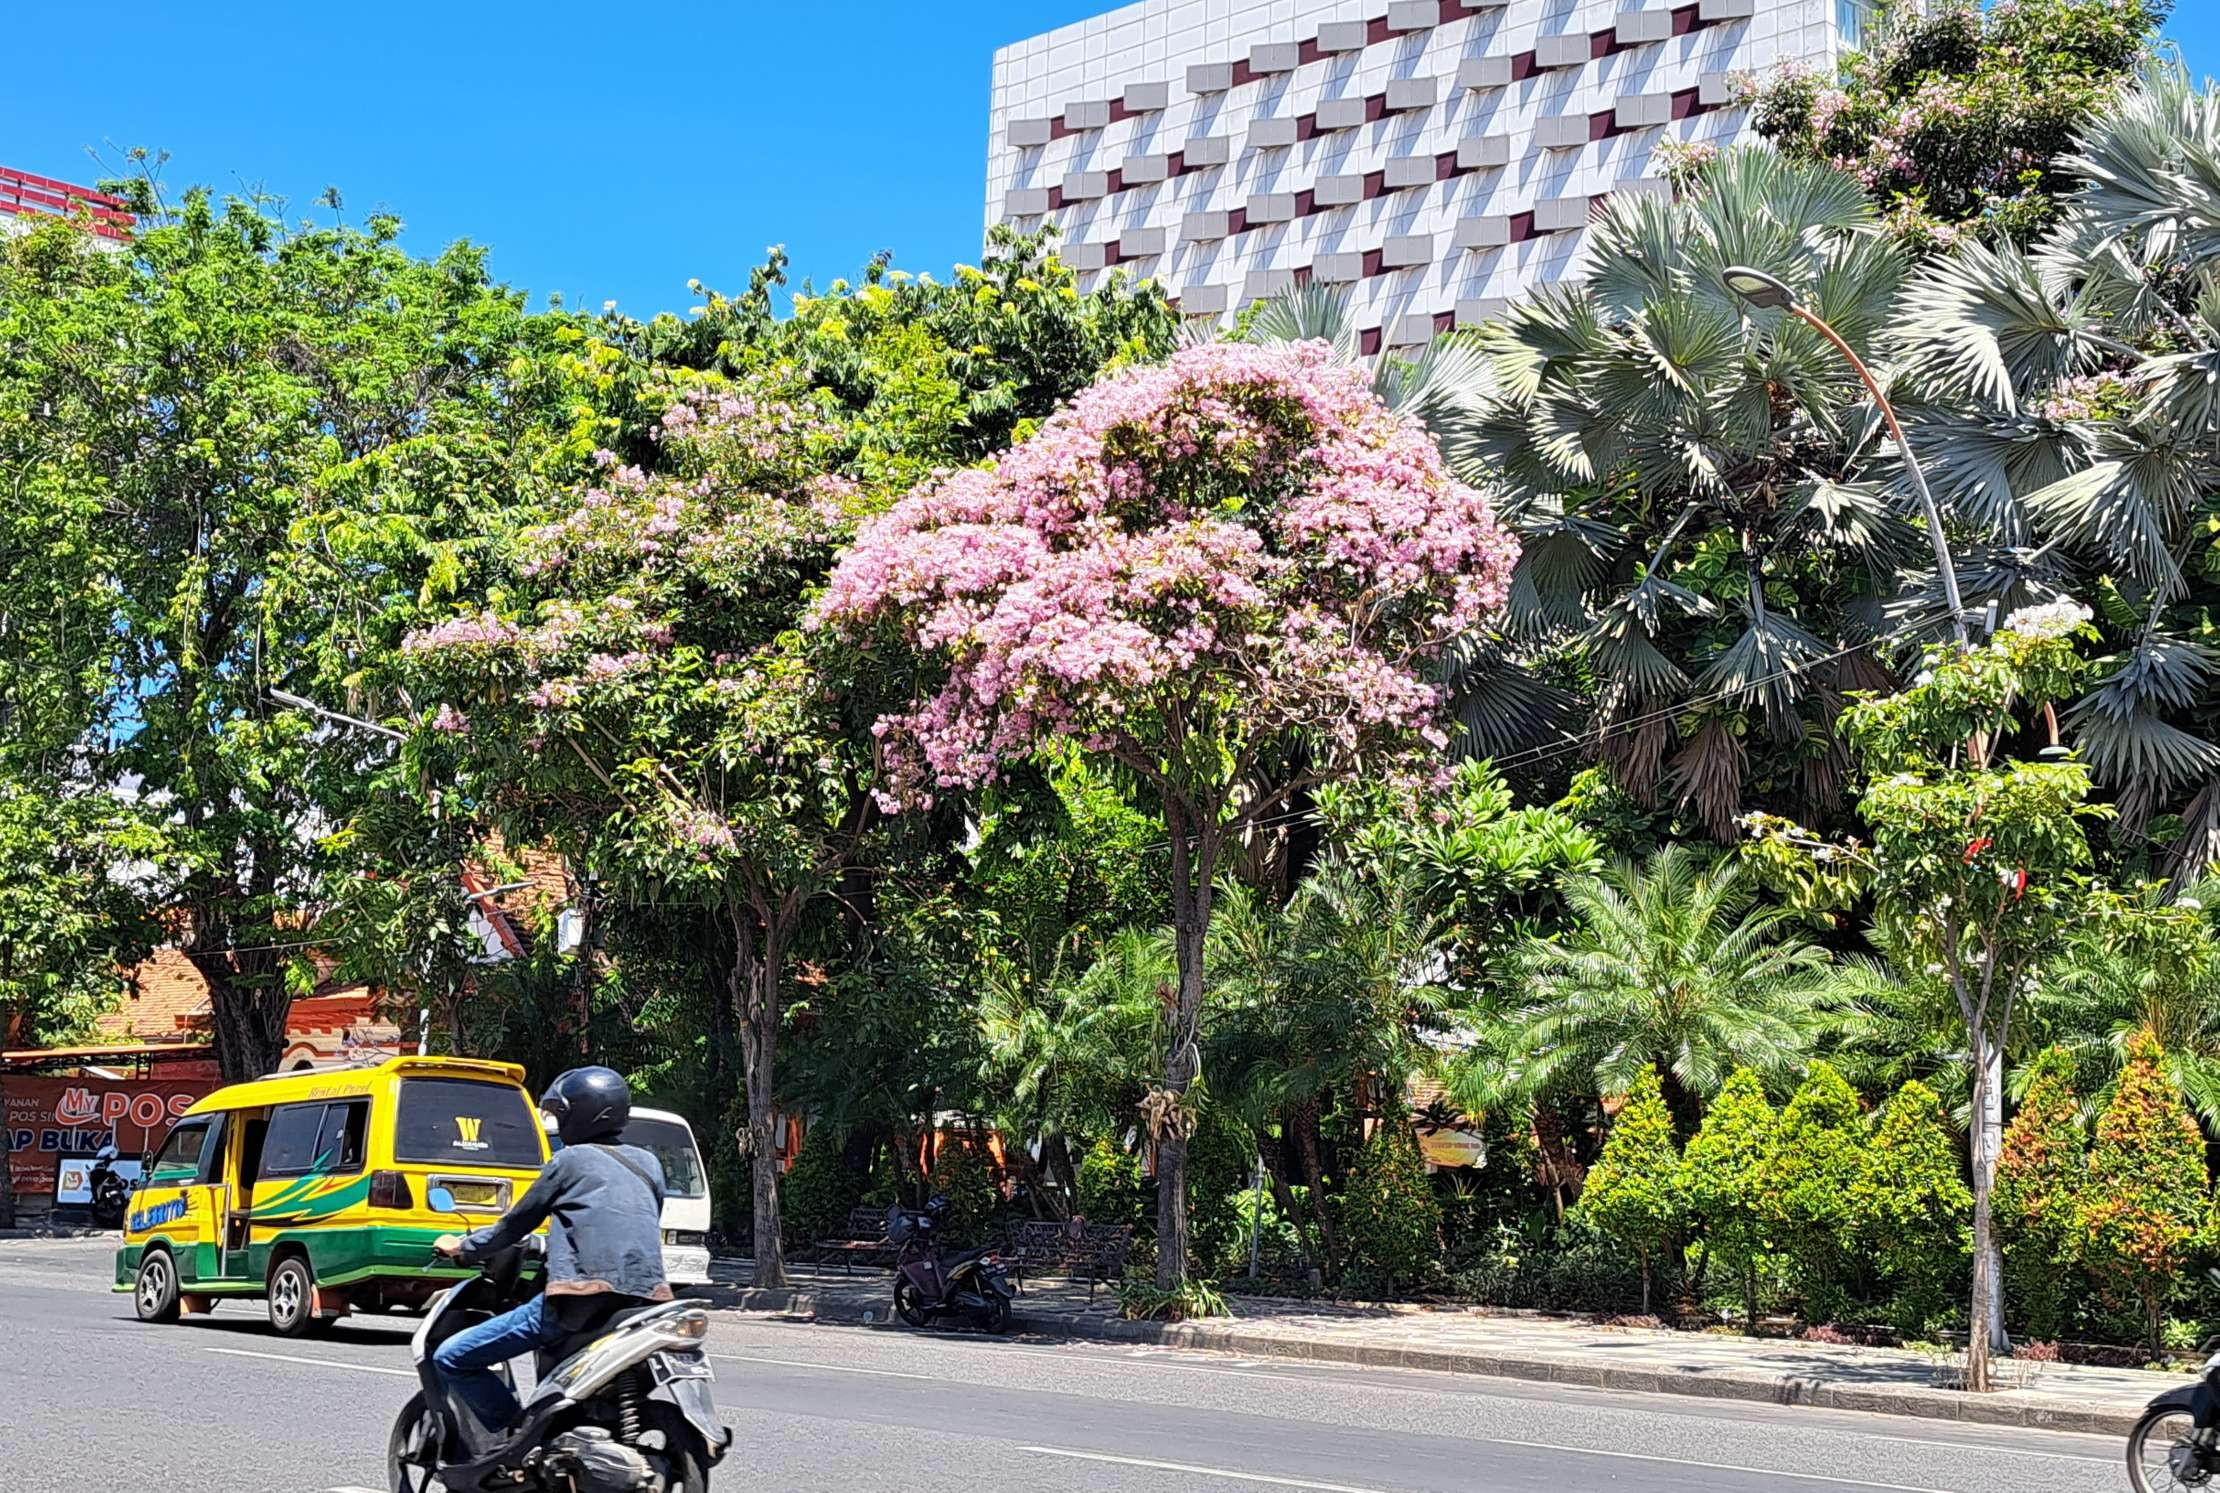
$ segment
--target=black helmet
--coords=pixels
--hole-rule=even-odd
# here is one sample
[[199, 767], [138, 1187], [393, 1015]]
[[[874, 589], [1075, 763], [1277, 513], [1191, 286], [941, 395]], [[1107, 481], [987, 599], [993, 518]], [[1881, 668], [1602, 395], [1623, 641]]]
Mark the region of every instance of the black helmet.
[[565, 1146], [618, 1140], [629, 1118], [631, 1103], [629, 1087], [623, 1076], [604, 1066], [574, 1068], [557, 1077], [543, 1096], [539, 1106], [555, 1120], [558, 1137]]

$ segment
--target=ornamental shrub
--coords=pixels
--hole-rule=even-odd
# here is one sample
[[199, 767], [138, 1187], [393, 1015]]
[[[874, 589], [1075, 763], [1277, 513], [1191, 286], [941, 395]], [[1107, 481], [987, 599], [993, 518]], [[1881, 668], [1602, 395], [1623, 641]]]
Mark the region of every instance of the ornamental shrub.
[[1758, 1265], [1766, 1249], [1769, 1218], [1767, 1180], [1777, 1143], [1779, 1121], [1754, 1072], [1738, 1068], [1727, 1080], [1685, 1151], [1683, 1192], [1691, 1219], [1702, 1229], [1704, 1254], [1735, 1272], [1742, 1286], [1745, 1330], [1755, 1326]]
[[2209, 1214], [2204, 1148], [2198, 1126], [2161, 1070], [2163, 1052], [2157, 1039], [2146, 1031], [2132, 1041], [2129, 1058], [2098, 1126], [2088, 1165], [2088, 1189], [2075, 1216], [2082, 1258], [2101, 1281], [2133, 1297], [2141, 1309], [2149, 1350], [2162, 1352], [2165, 1309], [2194, 1241], [2206, 1230]]
[[1106, 1138], [1100, 1138], [1082, 1156], [1077, 1179], [1077, 1214], [1090, 1224], [1140, 1226], [1144, 1223], [1145, 1200], [1138, 1160]]
[[1768, 1219], [1776, 1245], [1786, 1254], [1793, 1288], [1801, 1295], [1807, 1320], [1821, 1323], [1849, 1316], [1860, 1275], [1855, 1194], [1865, 1166], [1866, 1121], [1856, 1093], [1831, 1065], [1817, 1061], [1780, 1116], [1776, 1145], [1764, 1179]]
[[1429, 1283], [1439, 1274], [1442, 1255], [1441, 1212], [1409, 1126], [1399, 1118], [1381, 1123], [1360, 1153], [1341, 1201], [1341, 1219], [1348, 1260], [1347, 1272], [1352, 1284], [1391, 1292]]
[[1673, 1138], [1672, 1116], [1663, 1099], [1661, 1082], [1654, 1068], [1644, 1068], [1612, 1125], [1598, 1163], [1588, 1171], [1574, 1216], [1634, 1253], [1642, 1278], [1641, 1311], [1650, 1313], [1652, 1280], [1656, 1263], [1670, 1258], [1682, 1230], [1686, 1208], [1682, 1160]]
[[2087, 1143], [2071, 1055], [2054, 1046], [2035, 1061], [2025, 1095], [2003, 1137], [1992, 1202], [2004, 1259], [2007, 1300], [2023, 1329], [2039, 1340], [2054, 1341], [2065, 1333], [2079, 1240], [2077, 1217], [2085, 1187]]
[[799, 1246], [834, 1237], [843, 1231], [848, 1215], [861, 1199], [864, 1182], [850, 1171], [837, 1137], [820, 1131], [805, 1138], [802, 1149], [780, 1181], [781, 1220], [788, 1238]]
[[983, 1152], [965, 1140], [946, 1140], [935, 1159], [928, 1180], [932, 1193], [949, 1199], [949, 1228], [956, 1238], [976, 1243], [984, 1240], [1002, 1200]]
[[1962, 1174], [1957, 1144], [1946, 1125], [1940, 1100], [1933, 1090], [1915, 1080], [1906, 1083], [1884, 1108], [1867, 1145], [1850, 1211], [1890, 1294], [1889, 1311], [1894, 1325], [1907, 1337], [1923, 1337], [1932, 1323], [1948, 1310], [1968, 1265], [1966, 1232], [1973, 1200]]

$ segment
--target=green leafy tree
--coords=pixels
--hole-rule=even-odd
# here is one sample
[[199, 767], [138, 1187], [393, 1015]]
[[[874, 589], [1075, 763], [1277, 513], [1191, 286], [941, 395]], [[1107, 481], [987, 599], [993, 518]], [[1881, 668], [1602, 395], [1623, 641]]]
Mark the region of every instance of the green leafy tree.
[[1380, 1121], [1354, 1163], [1339, 1209], [1352, 1271], [1360, 1282], [1394, 1292], [1424, 1284], [1439, 1273], [1442, 1247], [1440, 1209], [1408, 1123], [1398, 1117]]
[[1750, 1069], [1738, 1068], [1728, 1077], [1685, 1150], [1683, 1189], [1690, 1217], [1703, 1229], [1704, 1264], [1714, 1255], [1735, 1272], [1743, 1290], [1745, 1331], [1754, 1331], [1757, 1318], [1757, 1274], [1768, 1247], [1768, 1222], [1772, 1214], [1767, 1184], [1778, 1142], [1779, 1119], [1766, 1097], [1761, 1080]]
[[2175, 1290], [2193, 1244], [2209, 1227], [2211, 1206], [2203, 1137], [2173, 1087], [2161, 1074], [2162, 1048], [2147, 1035], [2133, 1043], [2128, 1063], [2098, 1124], [2088, 1160], [2088, 1185], [2076, 1214], [2082, 1257], [2094, 1273], [2133, 1296], [2141, 1309], [2148, 1350], [2162, 1353], [2165, 1306]]
[[1640, 865], [1620, 860], [1597, 877], [1569, 879], [1564, 885], [1565, 927], [1554, 937], [1530, 941], [1511, 987], [1462, 1074], [1458, 1094], [1475, 1110], [1506, 1096], [1530, 1096], [1566, 1090], [1600, 1095], [1627, 1091], [1649, 1067], [1661, 1074], [1666, 1101], [1684, 1130], [1693, 1130], [1704, 1105], [1739, 1065], [1773, 1077], [1797, 1070], [1824, 1036], [1844, 1024], [1826, 950], [1806, 936], [1788, 909], [1759, 904], [1755, 883], [1737, 864], [1676, 843]]
[[2020, 760], [1997, 751], [2026, 717], [2046, 717], [2051, 702], [2068, 696], [2084, 668], [2076, 647], [2089, 633], [2079, 608], [2052, 606], [2015, 613], [1989, 645], [1973, 650], [1931, 648], [1915, 684], [1897, 694], [1866, 699], [1846, 712], [1845, 727], [1867, 778], [1859, 808], [1874, 837], [1871, 845], [1823, 840], [1792, 824], [1757, 816], [1750, 822], [1770, 865], [1785, 875], [1806, 866], [1812, 886], [1862, 881], [1870, 891], [1886, 946], [1927, 967], [1946, 985], [1960, 1020], [1973, 1103], [1974, 1255], [1971, 1321], [1990, 1328], [1973, 1332], [1968, 1360], [1969, 1386], [1987, 1389], [1992, 1342], [2001, 1324], [1991, 1206], [1995, 1154], [1979, 1116], [2001, 1116], [2003, 1066], [2021, 999], [2089, 908], [2087, 823], [2108, 811], [2091, 801], [2089, 767], [2068, 755]]
[[1945, 1121], [1941, 1101], [1932, 1089], [1916, 1081], [1907, 1082], [1885, 1105], [1866, 1144], [1850, 1210], [1883, 1280], [1892, 1291], [1891, 1310], [1901, 1332], [1921, 1336], [1948, 1304], [1963, 1270], [1972, 1196], [1963, 1178], [1960, 1150]]
[[853, 1173], [836, 1138], [828, 1134], [807, 1137], [794, 1161], [780, 1179], [780, 1218], [790, 1240], [799, 1248], [843, 1235], [848, 1216], [863, 1198], [865, 1181]]
[[1892, 232], [1922, 250], [1948, 249], [1965, 234], [2024, 241], [2052, 222], [2079, 182], [2062, 161], [2089, 115], [2132, 81], [2139, 66], [2150, 58], [2171, 5], [2162, 0], [2018, 0], [2006, 5], [1947, 4], [1931, 8], [1890, 0], [1870, 23], [1866, 43], [1843, 61], [1837, 76], [1802, 66], [1786, 68], [1752, 90], [1753, 121], [1760, 134], [1790, 159], [1848, 166], [1865, 186]]
[[1631, 1250], [1639, 1261], [1642, 1277], [1642, 1312], [1650, 1312], [1652, 1278], [1657, 1262], [1670, 1258], [1683, 1232], [1687, 1210], [1684, 1167], [1673, 1134], [1673, 1122], [1654, 1069], [1638, 1074], [1633, 1089], [1613, 1120], [1599, 1160], [1588, 1172], [1573, 1216]]
[[2007, 1289], [2025, 1315], [2026, 1326], [2038, 1339], [2057, 1340], [2065, 1327], [2080, 1246], [2079, 1210], [2087, 1185], [2087, 1135], [2075, 1082], [2076, 1065], [2066, 1051], [2054, 1047], [2041, 1054], [2027, 1072], [2027, 1084], [2018, 1109], [2005, 1132], [1998, 1161], [1995, 1205], [2003, 1247]]
[[1096, 1140], [1083, 1156], [1078, 1174], [1077, 1215], [1096, 1224], [1135, 1226], [1143, 1222], [1147, 1201], [1137, 1159], [1107, 1136]]
[[1855, 1092], [1831, 1065], [1817, 1061], [1779, 1116], [1774, 1147], [1763, 1180], [1769, 1235], [1786, 1259], [1810, 1321], [1838, 1321], [1856, 1299], [1862, 1263], [1859, 1249], [1858, 1188], [1866, 1170], [1866, 1120]]

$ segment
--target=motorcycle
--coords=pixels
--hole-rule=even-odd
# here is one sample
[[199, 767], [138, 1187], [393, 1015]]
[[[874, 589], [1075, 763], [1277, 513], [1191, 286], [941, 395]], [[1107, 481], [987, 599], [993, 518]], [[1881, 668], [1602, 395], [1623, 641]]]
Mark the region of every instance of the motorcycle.
[[[545, 1248], [536, 1238], [485, 1259], [476, 1278], [451, 1287], [437, 1298], [411, 1340], [421, 1388], [400, 1411], [389, 1439], [388, 1470], [391, 1493], [708, 1493], [709, 1469], [723, 1459], [733, 1435], [718, 1422], [709, 1387], [714, 1376], [702, 1350], [710, 1319], [698, 1303], [669, 1302], [628, 1309], [537, 1353], [535, 1386], [517, 1426], [487, 1446], [469, 1411], [448, 1395], [432, 1355], [452, 1335], [526, 1302], [543, 1282], [526, 1276], [527, 1257]], [[434, 1187], [429, 1198], [440, 1211], [455, 1212], [451, 1193]], [[515, 1387], [505, 1364], [497, 1371]]]
[[2130, 1480], [2136, 1493], [2170, 1493], [2209, 1486], [2220, 1471], [2220, 1440], [2211, 1432], [2200, 1434], [2195, 1427], [2195, 1402], [2199, 1393], [2220, 1394], [2220, 1337], [2208, 1339], [2200, 1349], [2208, 1355], [2197, 1382], [2171, 1390], [2152, 1399], [2128, 1437], [2127, 1457]]
[[946, 1198], [934, 1197], [922, 1211], [890, 1206], [886, 1239], [896, 1250], [893, 1308], [904, 1323], [921, 1329], [942, 1316], [966, 1316], [988, 1333], [1005, 1334], [1010, 1326], [1015, 1291], [998, 1257], [987, 1248], [943, 1254], [935, 1245], [935, 1235], [945, 1227], [950, 1206]]
[[132, 1188], [130, 1183], [114, 1169], [119, 1157], [117, 1148], [111, 1144], [102, 1147], [97, 1153], [87, 1181], [90, 1193], [90, 1216], [95, 1227], [103, 1229], [120, 1229], [124, 1221]]

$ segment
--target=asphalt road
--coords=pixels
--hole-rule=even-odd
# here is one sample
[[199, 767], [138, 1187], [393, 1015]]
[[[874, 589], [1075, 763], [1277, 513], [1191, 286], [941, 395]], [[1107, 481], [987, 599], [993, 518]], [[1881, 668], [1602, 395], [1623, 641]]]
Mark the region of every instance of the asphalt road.
[[[1271, 1493], [1569, 1493], [1601, 1487], [1698, 1493], [1908, 1493], [2091, 1493], [2125, 1487], [2121, 1448], [2111, 1440], [1782, 1407], [1728, 1404], [1419, 1373], [1247, 1361], [1214, 1355], [721, 1319], [711, 1335], [718, 1402], [738, 1439], [713, 1486], [759, 1493]], [[107, 1292], [108, 1247], [100, 1241], [0, 1241], [1, 1484], [41, 1493], [101, 1493], [153, 1483], [231, 1493], [320, 1493], [383, 1488], [383, 1448], [393, 1415], [411, 1391], [406, 1319], [371, 1319], [303, 1343], [271, 1337], [255, 1304], [232, 1304], [201, 1320], [162, 1329], [133, 1321], [128, 1297]]]

